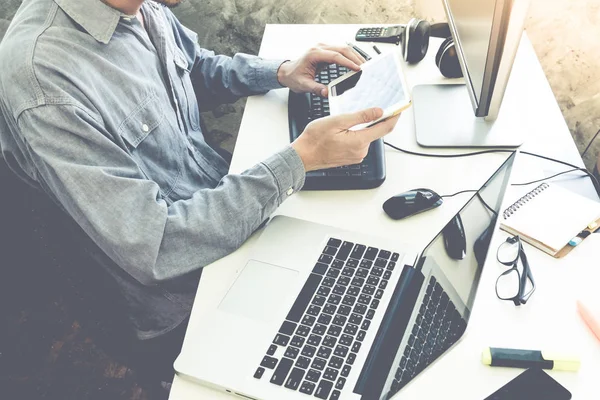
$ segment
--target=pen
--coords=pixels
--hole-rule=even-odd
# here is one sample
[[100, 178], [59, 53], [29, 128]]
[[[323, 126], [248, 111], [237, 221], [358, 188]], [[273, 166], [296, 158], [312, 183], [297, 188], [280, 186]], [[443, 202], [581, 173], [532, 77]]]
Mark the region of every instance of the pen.
[[581, 301], [577, 301], [577, 305], [578, 311], [580, 315], [589, 328], [600, 342], [600, 321], [596, 320], [590, 311]]
[[546, 351], [513, 349], [488, 347], [484, 349], [482, 356], [482, 361], [484, 365], [494, 366], [520, 368], [537, 368], [567, 371], [577, 371], [580, 366], [580, 361], [579, 357], [571, 355], [563, 355]]
[[377, 54], [381, 54], [381, 52], [376, 45], [373, 45], [373, 49], [375, 50]]
[[347, 44], [350, 46], [367, 61], [371, 59], [371, 57], [365, 52], [354, 44], [348, 42]]

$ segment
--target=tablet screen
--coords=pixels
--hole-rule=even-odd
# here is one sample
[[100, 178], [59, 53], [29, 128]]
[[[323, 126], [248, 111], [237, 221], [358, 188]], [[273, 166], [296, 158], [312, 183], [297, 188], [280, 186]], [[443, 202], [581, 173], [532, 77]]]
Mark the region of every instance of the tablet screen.
[[393, 53], [388, 53], [364, 65], [362, 69], [348, 78], [332, 86], [330, 100], [332, 112], [336, 114], [351, 113], [373, 107], [379, 107], [386, 110], [394, 106], [405, 105], [408, 101], [398, 64]]

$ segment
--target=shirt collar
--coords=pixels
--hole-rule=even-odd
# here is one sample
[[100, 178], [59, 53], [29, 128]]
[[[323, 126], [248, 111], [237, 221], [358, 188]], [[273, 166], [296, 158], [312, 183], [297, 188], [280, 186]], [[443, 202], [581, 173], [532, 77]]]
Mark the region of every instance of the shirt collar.
[[102, 2], [101, 0], [54, 0], [63, 11], [71, 18], [80, 25], [95, 39], [101, 43], [108, 44], [114, 33], [121, 17], [126, 15]]

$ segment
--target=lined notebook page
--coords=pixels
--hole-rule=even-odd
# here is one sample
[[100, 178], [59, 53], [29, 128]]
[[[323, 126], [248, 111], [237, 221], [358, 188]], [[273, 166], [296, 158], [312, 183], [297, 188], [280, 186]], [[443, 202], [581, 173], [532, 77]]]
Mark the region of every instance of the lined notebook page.
[[548, 247], [555, 253], [559, 251], [591, 223], [600, 217], [600, 203], [595, 202], [573, 192], [551, 184], [544, 184], [539, 186], [519, 204], [505, 211], [507, 217], [503, 218], [501, 226], [511, 233], [518, 234], [524, 239], [533, 239]]

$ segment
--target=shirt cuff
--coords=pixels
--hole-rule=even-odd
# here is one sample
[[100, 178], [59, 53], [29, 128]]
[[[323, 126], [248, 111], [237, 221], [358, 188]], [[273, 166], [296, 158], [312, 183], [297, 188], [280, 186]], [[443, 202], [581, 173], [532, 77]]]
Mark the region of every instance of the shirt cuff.
[[256, 78], [257, 86], [265, 90], [279, 89], [284, 87], [279, 82], [277, 78], [277, 73], [280, 66], [288, 60], [269, 60], [259, 59], [259, 63], [255, 69], [256, 73]]
[[271, 172], [277, 181], [279, 192], [278, 204], [280, 204], [294, 193], [300, 190], [304, 185], [306, 173], [303, 162], [297, 153], [291, 146], [287, 146], [286, 148], [267, 159], [263, 163]]

